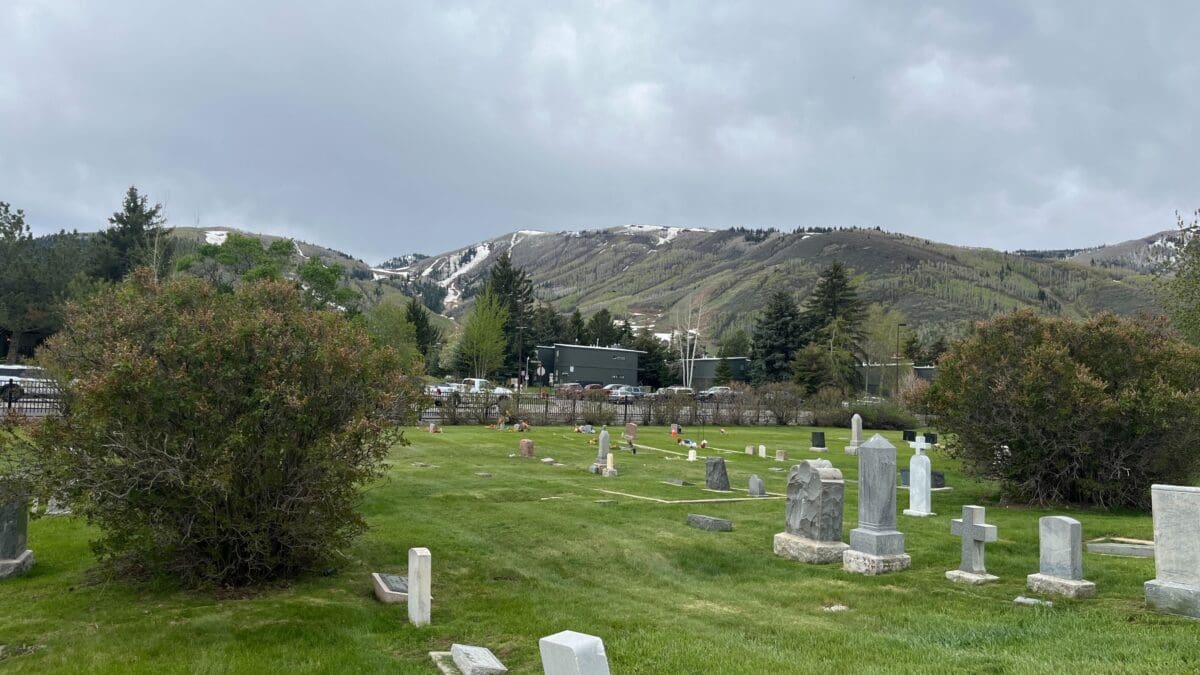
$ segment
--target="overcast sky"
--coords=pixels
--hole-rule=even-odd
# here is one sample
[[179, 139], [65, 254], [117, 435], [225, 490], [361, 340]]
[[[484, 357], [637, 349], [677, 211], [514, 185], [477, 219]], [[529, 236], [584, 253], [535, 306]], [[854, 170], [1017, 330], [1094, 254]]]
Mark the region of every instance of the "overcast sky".
[[564, 230], [644, 223], [697, 227], [873, 225], [948, 242], [1001, 248], [1082, 246], [1129, 239], [1173, 226], [1175, 212], [1199, 208], [1200, 3], [1035, 2], [872, 3], [519, 3], [284, 1], [3, 0], [0, 4], [0, 199], [24, 208], [35, 230], [99, 229], [131, 183], [163, 203], [173, 225], [229, 226], [293, 236], [348, 251], [371, 262], [408, 251], [436, 253], [516, 229]]

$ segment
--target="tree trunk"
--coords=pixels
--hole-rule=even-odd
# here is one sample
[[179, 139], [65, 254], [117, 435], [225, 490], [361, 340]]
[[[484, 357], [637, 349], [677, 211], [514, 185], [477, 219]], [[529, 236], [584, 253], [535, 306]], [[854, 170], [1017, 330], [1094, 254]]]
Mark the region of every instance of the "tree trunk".
[[17, 362], [21, 342], [22, 332], [14, 330], [10, 333], [8, 350], [6, 358], [6, 363], [11, 365]]

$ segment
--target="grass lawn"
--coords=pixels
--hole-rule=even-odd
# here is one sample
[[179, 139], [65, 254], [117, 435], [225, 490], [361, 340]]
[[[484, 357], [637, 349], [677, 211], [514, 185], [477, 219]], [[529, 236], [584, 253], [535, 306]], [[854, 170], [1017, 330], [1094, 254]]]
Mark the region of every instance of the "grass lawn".
[[[933, 493], [934, 518], [898, 517], [914, 565], [908, 571], [872, 578], [843, 573], [839, 565], [811, 566], [775, 557], [771, 537], [783, 529], [785, 503], [781, 498], [709, 504], [666, 504], [601, 493], [598, 488], [665, 499], [704, 499], [704, 464], [663, 451], [618, 452], [616, 478], [600, 478], [584, 471], [595, 455], [594, 438], [559, 428], [532, 429], [538, 455], [564, 462], [560, 468], [516, 457], [518, 434], [452, 426], [441, 435], [412, 432], [413, 446], [394, 450], [389, 481], [368, 491], [363, 506], [372, 528], [336, 565], [336, 573], [250, 594], [227, 596], [90, 580], [89, 526], [75, 518], [40, 518], [29, 529], [37, 563], [29, 575], [0, 583], [0, 670], [19, 672], [436, 672], [426, 654], [457, 642], [487, 646], [514, 672], [540, 672], [537, 638], [568, 628], [603, 637], [614, 673], [968, 672], [1192, 672], [1200, 670], [1200, 622], [1152, 613], [1144, 607], [1142, 583], [1154, 577], [1153, 560], [1085, 555], [1085, 577], [1097, 584], [1098, 597], [1084, 601], [1056, 600], [1051, 608], [1014, 607], [1012, 599], [1027, 592], [1024, 577], [1038, 569], [1038, 517], [1066, 513], [1083, 521], [1085, 539], [1106, 535], [1152, 539], [1149, 515], [998, 506], [994, 486], [968, 480], [936, 449], [930, 456], [953, 490]], [[772, 493], [785, 492], [786, 473], [772, 472], [774, 449], [783, 447], [792, 461], [808, 458], [808, 429], [734, 428], [723, 435], [710, 427], [707, 439], [725, 455], [733, 487], [742, 489], [756, 472]], [[370, 571], [405, 573], [408, 547], [427, 546], [433, 554], [433, 622], [426, 628], [409, 626], [404, 606], [379, 604], [371, 593]], [[980, 588], [952, 584], [942, 575], [958, 565], [960, 544], [948, 529], [964, 503], [986, 505], [988, 522], [999, 526], [999, 541], [987, 546], [987, 567], [1000, 581]], [[849, 431], [828, 428], [829, 457], [848, 479], [857, 478], [857, 459], [842, 453]], [[712, 533], [684, 526], [688, 512], [732, 519], [734, 532]], [[663, 428], [642, 428], [640, 442], [665, 450], [677, 450]], [[856, 484], [847, 483], [844, 530], [856, 526]], [[747, 457], [740, 448], [765, 443], [773, 459]], [[885, 434], [900, 449], [900, 466], [906, 467], [911, 452], [896, 433]], [[696, 487], [663, 485], [668, 478], [685, 478]], [[898, 509], [907, 508], [907, 492], [898, 492]], [[832, 604], [847, 605], [848, 612], [824, 611]]]

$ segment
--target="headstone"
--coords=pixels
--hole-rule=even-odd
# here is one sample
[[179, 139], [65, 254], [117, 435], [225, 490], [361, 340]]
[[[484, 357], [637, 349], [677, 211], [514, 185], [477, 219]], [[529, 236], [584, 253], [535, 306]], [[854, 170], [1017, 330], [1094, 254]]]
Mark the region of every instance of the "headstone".
[[927, 442], [925, 436], [919, 436], [913, 441], [909, 442], [909, 446], [916, 452], [923, 452], [932, 448], [932, 445]]
[[534, 443], [532, 439], [524, 438], [519, 441], [519, 452], [522, 457], [530, 458], [534, 457]]
[[599, 637], [567, 630], [539, 639], [539, 646], [544, 675], [611, 675], [603, 642]]
[[931, 480], [932, 488], [942, 488], [946, 487], [945, 482], [945, 477], [944, 472], [938, 471], [932, 471], [931, 474], [932, 479]]
[[27, 548], [28, 502], [22, 499], [0, 504], [0, 580], [25, 574], [32, 566], [34, 561], [33, 552]]
[[856, 413], [851, 417], [851, 437], [849, 445], [845, 449], [845, 453], [853, 455], [857, 455], [859, 449], [862, 444], [862, 419], [860, 414]]
[[372, 573], [372, 578], [374, 593], [379, 601], [390, 604], [407, 602], [408, 594], [408, 582], [407, 577], [393, 574]]
[[826, 445], [825, 433], [820, 431], [815, 431], [811, 433], [811, 444], [810, 451], [823, 452], [829, 451]]
[[1155, 545], [1153, 541], [1140, 540], [1115, 537], [1106, 537], [1089, 541], [1085, 544], [1086, 552], [1117, 557], [1129, 557], [1154, 558]]
[[687, 518], [687, 525], [709, 531], [732, 531], [733, 527], [731, 521], [699, 514], [689, 514]]
[[754, 455], [755, 451], [755, 449], [753, 445], [747, 445], [745, 448], [745, 453], [748, 455]]
[[929, 457], [919, 450], [910, 458], [909, 479], [909, 508], [902, 511], [907, 516], [925, 517], [937, 515], [931, 511], [931, 463]]
[[481, 647], [453, 644], [451, 648], [451, 656], [454, 663], [463, 675], [501, 675], [507, 672], [507, 668], [501, 663], [489, 649]]
[[758, 447], [758, 454], [760, 458], [767, 458], [767, 449], [765, 445], [760, 444]]
[[686, 461], [693, 462], [697, 461], [697, 451], [694, 449], [689, 449], [687, 459]]
[[1158, 611], [1200, 618], [1200, 488], [1168, 485], [1153, 485], [1151, 489], [1155, 546], [1154, 550], [1156, 578], [1144, 584], [1146, 603]]
[[833, 468], [829, 460], [806, 460], [793, 467], [788, 476], [785, 531], [775, 535], [773, 545], [775, 554], [790, 559], [810, 563], [828, 563], [840, 561], [847, 545], [841, 541], [844, 503], [844, 482], [840, 469]]
[[786, 450], [782, 449], [778, 449], [775, 453], [775, 460], [780, 462], [787, 461], [787, 454]]
[[409, 620], [413, 625], [420, 626], [429, 625], [431, 618], [431, 554], [428, 548], [420, 547], [409, 548], [408, 575], [408, 612]]
[[611, 438], [606, 426], [602, 426], [601, 430], [598, 437], [598, 452], [596, 462], [599, 464], [605, 464], [607, 456], [611, 453]]
[[671, 437], [677, 436], [680, 432], [679, 425], [676, 423], [671, 423]]
[[905, 553], [904, 535], [896, 529], [896, 448], [883, 437], [877, 434], [858, 448], [859, 466], [858, 508], [859, 526], [851, 531], [849, 549], [843, 553], [843, 567], [848, 572], [874, 575], [906, 569], [911, 565], [911, 557]]
[[52, 496], [48, 498], [48, 500], [45, 515], [49, 516], [70, 515], [72, 512], [69, 507], [65, 506], [54, 497]]
[[911, 442], [916, 440], [916, 432], [913, 430], [903, 430], [902, 435], [902, 440], [906, 442]]
[[615, 454], [609, 453], [606, 458], [606, 465], [602, 475], [605, 477], [614, 477], [619, 474], [615, 468]]
[[730, 485], [724, 459], [717, 457], [706, 458], [706, 487], [711, 490], [726, 491], [730, 490]]
[[1027, 585], [1030, 590], [1037, 592], [1062, 595], [1073, 598], [1089, 597], [1095, 594], [1095, 583], [1083, 580], [1082, 557], [1082, 526], [1078, 520], [1064, 516], [1046, 516], [1039, 519], [1040, 551], [1040, 572], [1027, 576]]
[[926, 442], [932, 445], [938, 445], [938, 437], [936, 433], [926, 432], [925, 437]]
[[985, 524], [985, 507], [964, 504], [962, 508], [962, 517], [951, 521], [951, 534], [961, 537], [961, 560], [959, 569], [946, 572], [946, 578], [956, 582], [977, 585], [994, 581], [999, 578], [986, 572], [984, 559], [986, 543], [997, 541], [997, 528], [993, 525]]
[[767, 496], [764, 483], [758, 475], [752, 475], [749, 479], [748, 494], [753, 497], [763, 497]]
[[638, 424], [630, 422], [625, 425], [623, 436], [625, 439], [631, 442], [636, 441], [638, 429]]

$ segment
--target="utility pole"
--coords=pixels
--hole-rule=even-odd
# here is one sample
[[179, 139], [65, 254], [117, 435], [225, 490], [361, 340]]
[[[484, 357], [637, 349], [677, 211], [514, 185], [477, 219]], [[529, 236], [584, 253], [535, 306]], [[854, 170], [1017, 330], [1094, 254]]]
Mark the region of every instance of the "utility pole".
[[894, 371], [895, 377], [893, 397], [899, 392], [899, 371], [900, 349], [900, 329], [908, 324], [901, 322], [897, 324], [896, 333], [896, 350], [894, 360]]

